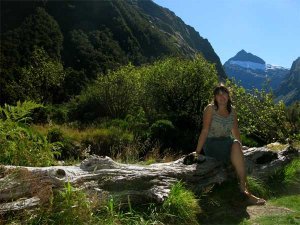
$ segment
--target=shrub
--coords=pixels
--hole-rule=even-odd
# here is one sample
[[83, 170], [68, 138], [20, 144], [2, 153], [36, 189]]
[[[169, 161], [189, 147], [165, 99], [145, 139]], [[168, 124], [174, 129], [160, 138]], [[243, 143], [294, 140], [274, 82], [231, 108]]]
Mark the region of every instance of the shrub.
[[202, 112], [204, 108], [208, 103], [212, 96], [212, 89], [217, 83], [217, 73], [213, 65], [208, 63], [204, 58], [198, 55], [193, 60], [189, 60], [180, 58], [169, 58], [155, 62], [154, 64], [143, 68], [142, 77], [142, 90], [144, 93], [139, 97], [146, 114], [146, 117], [153, 121], [163, 118], [172, 118], [172, 122], [176, 121], [176, 116], [187, 115], [189, 120], [198, 127], [202, 118]]
[[158, 120], [153, 124], [151, 125], [149, 135], [150, 139], [153, 140], [159, 141], [160, 144], [165, 148], [172, 146], [173, 144], [176, 132], [176, 130], [174, 126], [171, 121], [167, 120]]
[[72, 159], [77, 159], [81, 158], [81, 152], [75, 144], [75, 143], [71, 138], [66, 136], [60, 128], [57, 128], [55, 127], [49, 130], [48, 131], [47, 136], [47, 140], [51, 143], [55, 143], [60, 144], [60, 149], [58, 150], [59, 154], [56, 157], [56, 158], [61, 160]]
[[82, 141], [86, 146], [86, 147], [91, 146], [91, 153], [102, 155], [112, 156], [113, 152], [111, 151], [119, 151], [125, 147], [127, 145], [133, 141], [133, 137], [132, 133], [124, 131], [118, 128], [112, 127], [108, 129], [100, 129], [86, 130], [85, 132], [86, 134]]
[[237, 112], [239, 120], [239, 126], [242, 133], [248, 136], [253, 136], [257, 139], [264, 144], [276, 141], [283, 141], [289, 136], [289, 132], [286, 126], [287, 119], [285, 113], [285, 106], [282, 101], [276, 104], [273, 101], [273, 97], [271, 93], [267, 93], [263, 91], [253, 90], [252, 92], [248, 92], [243, 88], [229, 81], [228, 80], [227, 85], [232, 89], [233, 95], [233, 100], [234, 104], [237, 108]]
[[116, 71], [111, 72], [106, 75], [100, 75], [94, 83], [88, 87], [76, 98], [72, 100], [69, 106], [74, 119], [79, 119], [86, 121], [90, 121], [97, 118], [107, 116], [111, 118], [124, 118], [130, 111], [135, 109], [138, 103], [138, 98], [140, 90], [140, 72], [131, 65], [128, 65]]
[[5, 108], [0, 107], [0, 115], [1, 113], [0, 122], [0, 162], [4, 164], [18, 165], [23, 166], [48, 166], [53, 163], [54, 155], [59, 146], [54, 143], [49, 143], [45, 137], [32, 129], [27, 125], [28, 121], [31, 121], [30, 112], [34, 109], [41, 106], [32, 102], [26, 102], [22, 103], [18, 102], [17, 106], [13, 106], [5, 105]]

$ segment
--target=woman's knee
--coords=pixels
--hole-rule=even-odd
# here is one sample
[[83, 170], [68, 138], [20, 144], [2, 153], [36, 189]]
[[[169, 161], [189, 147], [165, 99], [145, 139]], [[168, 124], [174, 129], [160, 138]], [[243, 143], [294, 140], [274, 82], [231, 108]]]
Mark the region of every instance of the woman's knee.
[[232, 145], [231, 151], [231, 155], [242, 154], [243, 154], [242, 151], [240, 144], [238, 142], [234, 142]]
[[236, 142], [233, 142], [232, 146], [232, 150], [235, 149], [241, 151], [241, 146], [239, 142], [235, 141]]

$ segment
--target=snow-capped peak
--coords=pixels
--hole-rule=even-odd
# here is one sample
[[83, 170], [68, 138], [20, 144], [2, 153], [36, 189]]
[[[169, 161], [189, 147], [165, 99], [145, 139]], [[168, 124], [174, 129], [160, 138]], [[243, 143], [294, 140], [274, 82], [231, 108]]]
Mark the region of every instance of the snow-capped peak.
[[266, 64], [266, 69], [269, 70], [274, 70], [279, 69], [284, 70], [288, 70], [290, 69], [280, 66], [276, 65]]
[[244, 68], [256, 70], [264, 70], [262, 71], [266, 70], [266, 64], [253, 62], [249, 61], [242, 61], [234, 60], [230, 60], [229, 63], [232, 64], [240, 66]]

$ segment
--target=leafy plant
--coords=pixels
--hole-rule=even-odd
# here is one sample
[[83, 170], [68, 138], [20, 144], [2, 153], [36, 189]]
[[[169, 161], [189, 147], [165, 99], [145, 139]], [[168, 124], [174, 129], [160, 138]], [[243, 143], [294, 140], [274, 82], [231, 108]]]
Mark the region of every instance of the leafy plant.
[[1, 116], [0, 119], [0, 162], [4, 164], [18, 165], [29, 166], [50, 166], [53, 162], [53, 157], [59, 147], [56, 143], [51, 144], [47, 141], [46, 137], [38, 133], [32, 129], [26, 124], [31, 120], [30, 113], [33, 109], [42, 106], [33, 102], [26, 102], [22, 103], [18, 102], [17, 106], [4, 105], [4, 108], [0, 107]]
[[233, 95], [233, 101], [237, 111], [239, 120], [239, 124], [242, 134], [253, 136], [257, 138], [260, 142], [264, 144], [269, 143], [276, 141], [283, 141], [289, 136], [289, 132], [286, 126], [286, 122], [285, 107], [284, 102], [274, 103], [272, 94], [263, 91], [253, 90], [252, 92], [248, 92], [243, 88], [227, 80], [227, 85], [232, 89]]
[[163, 221], [168, 221], [168, 223], [172, 222], [172, 220], [174, 224], [180, 222], [180, 224], [198, 224], [197, 220], [197, 216], [201, 211], [201, 209], [195, 196], [191, 191], [187, 190], [182, 182], [178, 182], [172, 187], [168, 197], [164, 202], [162, 208], [163, 206], [163, 211], [165, 216]]

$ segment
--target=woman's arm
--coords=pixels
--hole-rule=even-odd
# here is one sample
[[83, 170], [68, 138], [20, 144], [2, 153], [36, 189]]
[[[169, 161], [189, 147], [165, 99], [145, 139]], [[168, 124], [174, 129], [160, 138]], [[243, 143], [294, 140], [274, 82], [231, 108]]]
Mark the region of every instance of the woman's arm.
[[233, 137], [239, 141], [242, 147], [241, 137], [240, 136], [240, 132], [238, 127], [238, 123], [237, 114], [235, 110], [233, 109], [232, 108], [234, 115], [234, 121], [233, 125], [232, 132]]
[[210, 126], [212, 118], [213, 108], [214, 107], [210, 104], [204, 109], [203, 118], [203, 124], [201, 132], [199, 137], [197, 146], [196, 151], [197, 154], [200, 154], [202, 150], [204, 144], [206, 140]]

